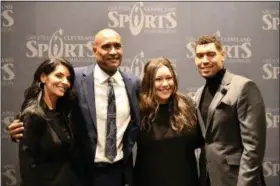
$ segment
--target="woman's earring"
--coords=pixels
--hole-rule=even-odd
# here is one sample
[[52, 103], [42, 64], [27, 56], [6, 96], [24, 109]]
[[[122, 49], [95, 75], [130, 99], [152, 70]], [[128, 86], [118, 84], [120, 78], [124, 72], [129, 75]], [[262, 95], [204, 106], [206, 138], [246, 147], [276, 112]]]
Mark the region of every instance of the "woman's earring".
[[39, 82], [38, 85], [39, 88], [43, 90], [44, 88], [44, 83], [43, 82]]

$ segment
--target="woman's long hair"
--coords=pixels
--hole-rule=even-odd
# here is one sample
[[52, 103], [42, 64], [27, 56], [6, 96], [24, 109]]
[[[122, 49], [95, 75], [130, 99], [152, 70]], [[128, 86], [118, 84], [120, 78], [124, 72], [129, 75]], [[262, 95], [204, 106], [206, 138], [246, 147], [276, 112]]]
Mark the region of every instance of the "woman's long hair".
[[24, 100], [21, 109], [20, 119], [23, 119], [24, 116], [28, 114], [35, 114], [42, 117], [46, 119], [44, 111], [41, 105], [42, 97], [43, 99], [44, 89], [44, 84], [42, 83], [40, 78], [42, 74], [48, 75], [53, 72], [58, 65], [62, 65], [64, 66], [69, 70], [70, 74], [70, 84], [71, 84], [70, 88], [66, 91], [64, 96], [58, 99], [56, 108], [60, 111], [66, 113], [64, 114], [68, 115], [71, 109], [73, 101], [74, 101], [74, 95], [72, 87], [74, 82], [75, 76], [74, 70], [72, 65], [71, 64], [71, 63], [64, 59], [59, 57], [55, 57], [57, 58], [48, 59], [42, 62], [38, 67], [35, 72], [33, 76], [33, 81], [30, 87], [25, 90], [24, 95]]
[[162, 66], [166, 66], [170, 71], [172, 75], [174, 83], [174, 87], [173, 92], [170, 97], [169, 102], [170, 124], [173, 130], [177, 131], [181, 131], [184, 129], [192, 129], [195, 127], [197, 119], [196, 115], [194, 101], [193, 103], [192, 99], [179, 93], [178, 90], [178, 83], [176, 75], [172, 65], [170, 61], [166, 58], [160, 57], [161, 58], [150, 59], [146, 64], [144, 68], [144, 75], [142, 81], [140, 96], [140, 102], [141, 124], [141, 130], [150, 130], [152, 125], [155, 123], [157, 113], [159, 109], [159, 103], [157, 100], [155, 92], [155, 78], [157, 70]]

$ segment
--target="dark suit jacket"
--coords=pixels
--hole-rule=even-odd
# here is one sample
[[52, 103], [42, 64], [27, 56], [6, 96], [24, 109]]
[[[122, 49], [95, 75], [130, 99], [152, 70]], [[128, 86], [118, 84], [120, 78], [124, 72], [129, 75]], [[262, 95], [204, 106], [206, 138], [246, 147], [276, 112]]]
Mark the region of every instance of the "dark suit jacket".
[[[226, 71], [221, 84], [212, 101], [209, 107], [207, 121], [205, 125], [199, 112], [200, 127], [205, 140], [205, 146], [202, 150], [202, 155], [206, 157], [206, 162], [201, 162], [201, 181], [205, 186], [205, 174], [207, 168], [209, 175], [211, 186], [259, 186], [263, 181], [262, 168], [262, 164], [265, 151], [266, 137], [266, 131], [265, 108], [262, 96], [258, 88], [254, 82], [244, 77], [236, 75]], [[199, 106], [204, 87], [201, 87], [197, 92], [195, 98], [198, 106]]]
[[71, 130], [71, 127], [66, 118], [59, 120], [53, 120], [48, 117], [48, 111], [47, 114], [48, 121], [37, 115], [27, 115], [23, 120], [25, 127], [24, 134], [19, 146], [19, 158], [21, 178], [21, 186], [67, 186], [71, 185], [76, 186], [80, 186], [80, 183], [72, 165], [72, 150], [74, 146], [73, 136], [71, 131], [69, 137], [64, 132], [60, 122], [65, 122]]
[[[94, 169], [94, 162], [96, 149], [98, 134], [97, 135], [96, 120], [95, 95], [94, 77], [94, 65], [88, 66], [75, 68], [76, 77], [75, 81], [74, 86], [78, 99], [78, 104], [74, 111], [74, 119], [76, 135], [77, 135], [80, 142], [81, 152], [83, 152], [85, 163], [87, 170], [84, 174], [88, 173], [87, 177], [92, 178], [93, 174], [92, 170]], [[139, 79], [135, 76], [125, 73], [121, 72], [126, 89], [130, 105], [131, 115], [131, 120], [125, 132], [123, 139], [123, 148], [124, 156], [123, 160], [124, 164], [124, 172], [126, 184], [132, 185], [132, 168], [133, 164], [132, 157], [132, 149], [134, 145], [139, 132], [139, 128], [140, 116], [138, 106], [138, 96], [140, 85]]]

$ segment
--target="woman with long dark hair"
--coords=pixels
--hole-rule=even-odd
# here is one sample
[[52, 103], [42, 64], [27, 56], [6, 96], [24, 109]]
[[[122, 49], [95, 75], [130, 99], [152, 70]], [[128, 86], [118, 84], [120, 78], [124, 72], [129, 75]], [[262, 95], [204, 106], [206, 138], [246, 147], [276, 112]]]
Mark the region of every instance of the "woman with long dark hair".
[[71, 64], [66, 60], [62, 58], [48, 59], [41, 63], [34, 73], [33, 81], [30, 87], [25, 91], [24, 100], [19, 118], [24, 124], [24, 130], [23, 137], [19, 145], [19, 155], [21, 179], [21, 186], [78, 186], [80, 185], [70, 160], [71, 153], [74, 145], [74, 137], [71, 124], [71, 109], [75, 100], [72, 88], [75, 77], [74, 70]]
[[178, 84], [175, 72], [170, 61], [165, 58], [158, 58], [149, 60], [144, 68], [144, 73], [140, 97], [141, 131], [137, 143], [137, 154], [135, 168], [135, 182], [136, 186], [199, 186], [196, 161], [194, 149], [203, 144], [203, 139], [197, 124], [196, 109], [193, 100], [189, 97], [178, 92]]

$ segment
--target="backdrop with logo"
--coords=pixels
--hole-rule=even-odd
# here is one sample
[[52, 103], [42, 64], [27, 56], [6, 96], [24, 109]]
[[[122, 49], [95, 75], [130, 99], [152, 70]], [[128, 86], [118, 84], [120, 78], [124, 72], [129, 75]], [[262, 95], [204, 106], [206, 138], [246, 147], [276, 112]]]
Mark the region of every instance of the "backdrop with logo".
[[267, 144], [264, 164], [264, 172], [268, 186], [274, 186], [279, 185], [279, 2], [2, 2], [1, 7], [1, 102], [1, 164], [2, 186], [19, 186], [20, 182], [18, 159], [18, 144], [12, 143], [4, 127], [11, 122], [18, 111], [23, 100], [23, 92], [30, 85], [35, 68], [46, 58], [58, 55], [64, 56], [76, 66], [81, 66], [93, 63], [94, 59], [91, 49], [94, 34], [101, 29], [109, 27], [119, 32], [123, 36], [124, 55], [121, 70], [141, 76], [144, 65], [149, 58], [163, 56], [169, 58], [176, 68], [179, 80], [179, 91], [193, 95], [197, 88], [204, 84], [204, 79], [200, 77], [194, 64], [194, 40], [201, 35], [209, 35], [216, 34], [222, 41], [226, 50], [227, 57], [225, 66], [230, 71], [248, 77], [256, 82], [262, 92], [266, 106], [267, 130]]

